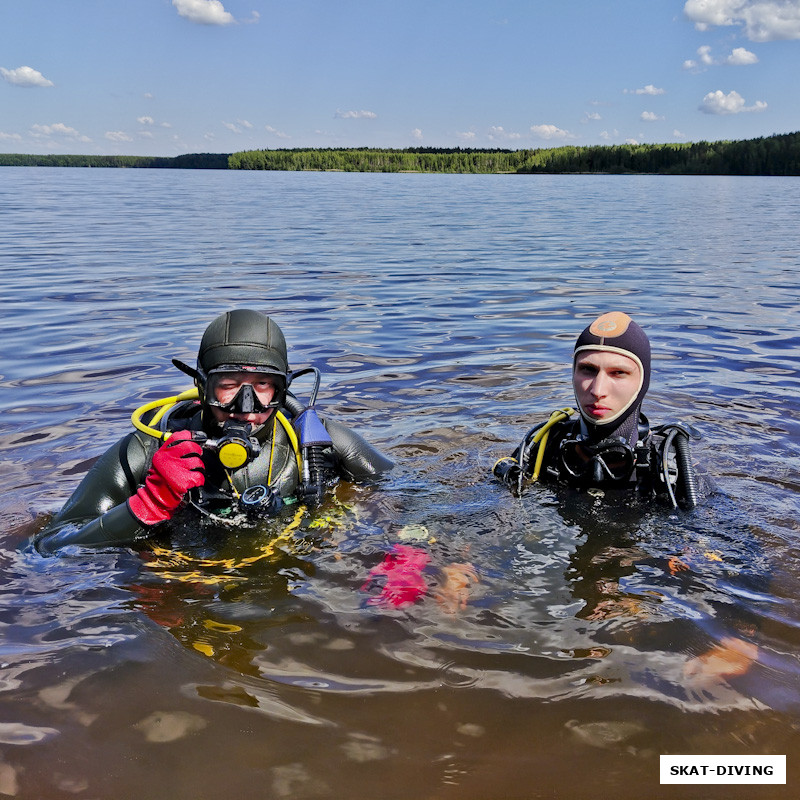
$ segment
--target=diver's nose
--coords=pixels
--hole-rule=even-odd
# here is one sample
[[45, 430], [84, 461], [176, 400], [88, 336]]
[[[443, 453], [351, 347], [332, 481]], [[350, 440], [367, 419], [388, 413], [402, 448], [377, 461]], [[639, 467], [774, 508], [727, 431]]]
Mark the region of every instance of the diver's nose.
[[591, 384], [590, 391], [593, 397], [597, 399], [605, 397], [608, 391], [608, 379], [601, 370], [595, 376]]

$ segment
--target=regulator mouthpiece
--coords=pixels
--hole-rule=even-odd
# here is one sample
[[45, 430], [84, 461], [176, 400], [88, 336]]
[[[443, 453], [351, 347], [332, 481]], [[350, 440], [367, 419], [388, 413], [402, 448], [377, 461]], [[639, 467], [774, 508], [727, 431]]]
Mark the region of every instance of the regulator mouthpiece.
[[260, 446], [257, 440], [250, 436], [251, 428], [250, 424], [238, 422], [234, 420], [229, 420], [224, 423], [221, 436], [216, 439], [205, 439], [202, 443], [203, 447], [217, 453], [219, 460], [226, 469], [238, 469], [256, 458], [260, 452]]

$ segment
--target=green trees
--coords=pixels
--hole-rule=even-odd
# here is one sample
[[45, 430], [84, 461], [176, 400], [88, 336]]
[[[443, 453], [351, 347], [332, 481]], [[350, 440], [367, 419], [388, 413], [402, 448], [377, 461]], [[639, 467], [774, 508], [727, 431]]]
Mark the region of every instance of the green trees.
[[412, 148], [400, 150], [386, 150], [363, 148], [331, 149], [290, 149], [246, 151], [232, 154], [227, 162], [230, 169], [283, 170], [327, 170], [375, 172], [496, 173], [613, 173], [780, 175], [800, 175], [800, 132], [752, 140], [661, 144], [632, 144], [608, 146], [565, 146], [547, 149], [510, 150], [500, 149], [485, 150], [453, 148]]
[[228, 169], [228, 154], [190, 154], [173, 157], [108, 156], [66, 155], [40, 155], [6, 154], [0, 153], [0, 166], [31, 166], [76, 167], [123, 168], [176, 168], [199, 169]]
[[544, 149], [409, 148], [405, 149], [349, 148], [341, 149], [307, 148], [245, 151], [228, 154], [202, 153], [168, 157], [0, 154], [0, 166], [108, 167], [186, 169], [244, 169], [251, 170], [458, 173], [611, 173], [770, 175], [800, 175], [800, 132], [749, 140], [685, 143], [615, 145], [611, 146], [566, 146]]
[[411, 148], [402, 150], [362, 148], [341, 149], [289, 149], [248, 151], [232, 154], [229, 160], [229, 168], [234, 169], [286, 170], [300, 171], [305, 170], [380, 172], [480, 173], [517, 172], [525, 160], [529, 151], [453, 149], [441, 148]]

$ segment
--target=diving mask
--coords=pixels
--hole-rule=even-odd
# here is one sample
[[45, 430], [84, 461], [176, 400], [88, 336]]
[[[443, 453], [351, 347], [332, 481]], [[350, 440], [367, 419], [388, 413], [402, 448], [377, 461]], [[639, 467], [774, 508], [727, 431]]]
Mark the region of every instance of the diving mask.
[[636, 466], [636, 452], [624, 438], [612, 437], [593, 442], [582, 435], [563, 440], [559, 449], [560, 462], [564, 470], [575, 479], [592, 483], [621, 482], [629, 480]]
[[262, 372], [256, 372], [242, 368], [227, 368], [223, 370], [215, 370], [208, 377], [205, 395], [205, 404], [231, 414], [265, 413], [281, 405], [280, 376]]

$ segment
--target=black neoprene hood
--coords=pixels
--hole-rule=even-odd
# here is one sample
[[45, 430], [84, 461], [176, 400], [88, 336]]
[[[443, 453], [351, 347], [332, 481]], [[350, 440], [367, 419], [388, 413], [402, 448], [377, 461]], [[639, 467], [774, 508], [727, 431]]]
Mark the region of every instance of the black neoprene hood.
[[622, 312], [610, 312], [600, 316], [581, 333], [576, 342], [573, 357], [573, 370], [579, 354], [588, 350], [617, 353], [624, 355], [634, 360], [639, 367], [641, 383], [636, 394], [619, 414], [607, 421], [599, 423], [587, 416], [584, 410], [580, 409], [581, 417], [592, 438], [600, 439], [613, 435], [619, 435], [635, 444], [636, 439], [639, 413], [641, 405], [650, 383], [651, 361], [651, 350], [648, 338], [643, 329], [626, 314]]
[[280, 327], [271, 318], [260, 312], [252, 310], [242, 309], [224, 313], [211, 322], [203, 335], [197, 356], [197, 366], [201, 376], [207, 376], [210, 371], [225, 366], [236, 366], [243, 365], [286, 376], [289, 371], [286, 342]]

